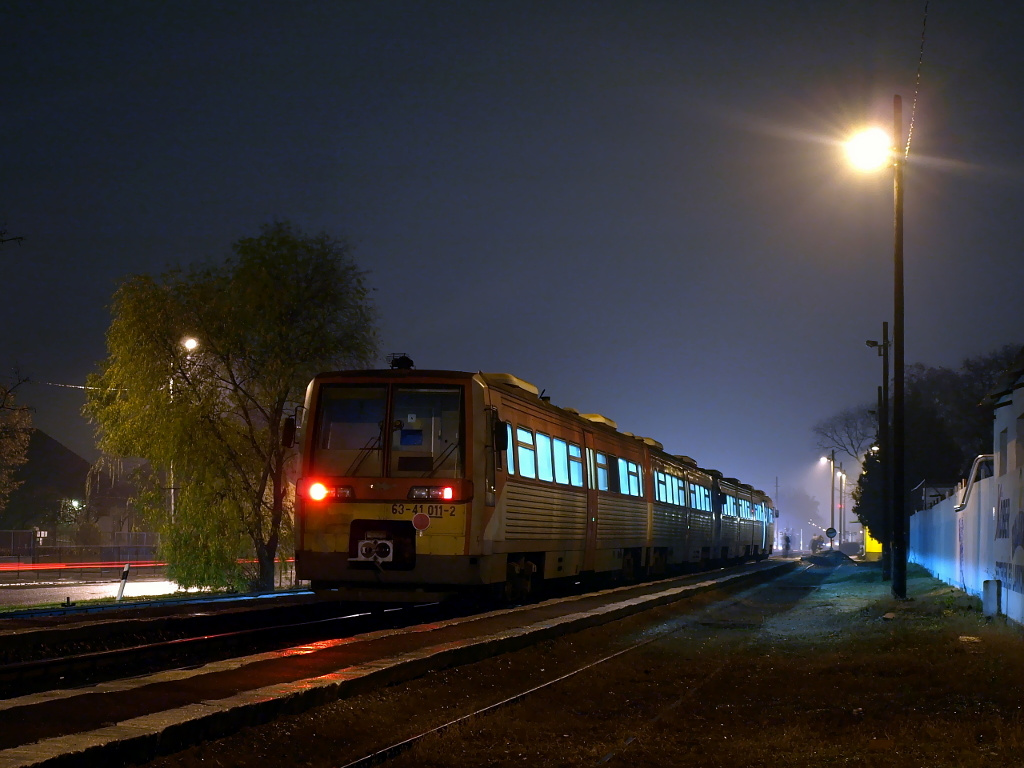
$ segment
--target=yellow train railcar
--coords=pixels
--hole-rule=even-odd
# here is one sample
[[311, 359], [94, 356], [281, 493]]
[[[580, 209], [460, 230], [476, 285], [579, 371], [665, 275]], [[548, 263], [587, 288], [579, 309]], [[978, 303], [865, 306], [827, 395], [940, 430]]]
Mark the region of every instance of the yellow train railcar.
[[605, 574], [628, 579], [696, 564], [767, 555], [773, 538], [770, 499], [748, 487], [699, 468], [691, 458], [668, 455], [658, 441], [621, 432], [610, 418], [553, 406], [534, 386], [511, 375], [401, 369], [328, 373], [317, 375], [307, 389], [302, 430], [301, 470], [296, 503], [296, 574], [317, 588], [367, 584], [414, 587], [489, 587], [510, 597], [521, 597], [542, 580]]

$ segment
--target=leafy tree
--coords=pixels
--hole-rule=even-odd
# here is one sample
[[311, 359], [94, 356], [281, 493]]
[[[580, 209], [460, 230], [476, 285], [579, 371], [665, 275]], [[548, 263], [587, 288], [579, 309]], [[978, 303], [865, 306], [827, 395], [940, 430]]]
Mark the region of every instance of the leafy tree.
[[[905, 480], [904, 497], [907, 502], [907, 513], [912, 512], [914, 500], [912, 490], [924, 481], [952, 484], [964, 474], [977, 454], [990, 452], [992, 443], [991, 412], [981, 405], [982, 399], [995, 384], [1001, 372], [1009, 366], [1019, 349], [1015, 346], [1005, 346], [989, 354], [965, 359], [957, 370], [916, 364], [907, 367], [905, 382]], [[854, 494], [855, 511], [862, 523], [877, 532], [883, 532], [882, 487], [883, 470], [879, 456], [868, 454]]]
[[[958, 369], [932, 368], [917, 364], [908, 367], [906, 375], [907, 398], [913, 393], [930, 404], [943, 424], [948, 435], [956, 444], [961, 454], [961, 464], [957, 475], [965, 474], [976, 455], [992, 451], [992, 413], [980, 403], [995, 385], [1000, 374], [1010, 366], [1020, 349], [1018, 345], [1006, 345], [992, 352], [963, 360]], [[928, 479], [939, 479], [934, 474]]]
[[27, 450], [31, 433], [31, 412], [27, 406], [18, 406], [16, 400], [16, 390], [25, 380], [16, 375], [13, 385], [0, 384], [0, 512], [4, 509], [11, 494], [21, 483], [15, 478], [16, 470], [25, 463]]
[[[163, 540], [171, 575], [180, 585], [273, 588], [274, 562], [283, 537], [289, 537], [291, 504], [287, 473], [294, 451], [281, 445], [282, 418], [302, 401], [307, 383], [317, 371], [366, 365], [376, 355], [376, 337], [364, 274], [353, 261], [349, 244], [324, 234], [309, 236], [286, 221], [264, 226], [260, 235], [238, 239], [225, 263], [171, 271], [157, 279], [143, 274], [130, 278], [115, 294], [107, 338], [108, 356], [91, 380], [85, 414], [96, 424], [100, 448], [111, 455], [145, 458], [152, 468], [147, 488], [137, 500], [140, 506], [166, 511]], [[186, 337], [199, 342], [190, 352], [181, 343]]]

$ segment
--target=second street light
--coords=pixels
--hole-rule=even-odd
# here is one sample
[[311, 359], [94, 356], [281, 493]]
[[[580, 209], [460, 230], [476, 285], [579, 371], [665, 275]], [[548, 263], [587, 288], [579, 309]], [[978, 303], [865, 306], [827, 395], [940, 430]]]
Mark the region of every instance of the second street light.
[[892, 507], [892, 595], [898, 599], [906, 599], [907, 538], [904, 478], [905, 462], [904, 401], [904, 279], [903, 254], [903, 173], [906, 155], [898, 150], [902, 131], [902, 103], [900, 95], [895, 95], [893, 102], [893, 132], [891, 138], [883, 142], [884, 132], [877, 128], [857, 135], [847, 145], [848, 156], [860, 170], [875, 170], [890, 164], [893, 170], [894, 226], [894, 293], [892, 426], [891, 455]]

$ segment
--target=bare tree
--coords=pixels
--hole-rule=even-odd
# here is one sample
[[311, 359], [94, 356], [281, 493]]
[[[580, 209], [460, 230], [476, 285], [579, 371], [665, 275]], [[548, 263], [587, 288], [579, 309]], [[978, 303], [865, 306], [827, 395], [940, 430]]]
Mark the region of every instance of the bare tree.
[[877, 432], [877, 414], [868, 404], [844, 410], [832, 417], [820, 422], [812, 428], [812, 432], [818, 439], [817, 446], [823, 450], [845, 454], [851, 458], [860, 461], [875, 439]]
[[15, 242], [19, 244], [25, 239], [20, 236], [14, 236], [8, 237], [8, 230], [5, 228], [0, 228], [0, 245], [10, 242]]

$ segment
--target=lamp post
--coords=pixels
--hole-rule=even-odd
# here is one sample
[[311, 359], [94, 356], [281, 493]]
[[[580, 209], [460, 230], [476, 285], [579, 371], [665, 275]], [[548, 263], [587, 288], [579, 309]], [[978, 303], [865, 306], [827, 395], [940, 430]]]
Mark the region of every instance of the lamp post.
[[860, 134], [847, 145], [848, 154], [862, 169], [869, 170], [873, 167], [864, 161], [873, 151], [875, 159], [874, 168], [880, 168], [887, 164], [893, 167], [894, 231], [894, 281], [893, 376], [891, 465], [892, 471], [892, 595], [898, 599], [906, 599], [907, 525], [904, 482], [905, 464], [904, 401], [904, 305], [903, 218], [904, 198], [903, 189], [904, 155], [899, 151], [898, 143], [902, 134], [902, 99], [896, 94], [893, 101], [893, 133], [886, 153], [877, 152], [881, 131], [877, 129]]
[[882, 563], [882, 581], [891, 580], [892, 544], [891, 534], [892, 528], [892, 512], [891, 459], [889, 441], [889, 353], [890, 341], [888, 335], [888, 322], [883, 322], [882, 342], [867, 340], [867, 346], [876, 348], [882, 358], [883, 370], [882, 384], [879, 388], [878, 416], [879, 420], [878, 435], [878, 444], [879, 456], [882, 472], [882, 529], [879, 533], [879, 539], [883, 542]]
[[[823, 463], [828, 461], [830, 468], [830, 486], [831, 490], [830, 501], [830, 526], [829, 530], [834, 534], [835, 530], [835, 479], [836, 475], [835, 464], [835, 450], [832, 449], [829, 456], [824, 456], [819, 460]], [[834, 535], [829, 535], [829, 542], [830, 550], [834, 548]]]
[[[170, 518], [172, 526], [175, 520], [176, 504], [176, 488], [174, 476], [174, 463], [172, 458], [169, 469], [170, 501]], [[186, 359], [199, 345], [199, 341], [193, 337], [185, 337], [180, 342], [181, 346], [186, 350]], [[173, 407], [174, 397], [174, 374], [172, 373], [169, 382], [170, 399]]]
[[840, 549], [846, 538], [846, 511], [845, 504], [846, 482], [846, 476], [844, 471], [842, 461], [837, 474], [840, 483], [839, 502], [840, 522], [839, 533]]

